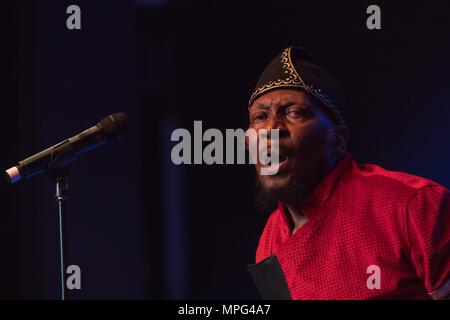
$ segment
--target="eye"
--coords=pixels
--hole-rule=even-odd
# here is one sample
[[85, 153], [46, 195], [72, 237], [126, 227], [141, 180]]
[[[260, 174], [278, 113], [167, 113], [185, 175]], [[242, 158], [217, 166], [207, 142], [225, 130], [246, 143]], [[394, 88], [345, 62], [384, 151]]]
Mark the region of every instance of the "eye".
[[286, 109], [286, 116], [293, 118], [302, 118], [306, 117], [307, 113], [308, 112], [304, 109], [306, 108], [291, 107]]
[[261, 113], [257, 113], [252, 116], [252, 121], [254, 122], [258, 122], [263, 121], [267, 118], [267, 114], [263, 112], [259, 112]]

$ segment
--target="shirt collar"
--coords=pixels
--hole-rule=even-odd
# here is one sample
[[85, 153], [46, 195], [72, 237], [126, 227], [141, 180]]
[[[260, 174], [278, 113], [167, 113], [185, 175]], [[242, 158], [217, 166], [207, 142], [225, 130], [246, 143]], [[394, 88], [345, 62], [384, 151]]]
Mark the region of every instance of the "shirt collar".
[[312, 205], [323, 206], [328, 199], [332, 196], [338, 185], [340, 180], [345, 172], [354, 164], [354, 160], [350, 154], [346, 153], [339, 161], [323, 180], [301, 201], [301, 206], [306, 205]]

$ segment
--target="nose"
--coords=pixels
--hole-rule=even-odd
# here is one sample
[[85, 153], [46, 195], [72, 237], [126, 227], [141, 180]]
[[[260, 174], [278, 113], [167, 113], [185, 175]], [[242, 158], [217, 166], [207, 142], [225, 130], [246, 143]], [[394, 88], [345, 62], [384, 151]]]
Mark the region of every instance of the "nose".
[[269, 119], [268, 124], [268, 128], [267, 126], [268, 132], [268, 139], [270, 136], [270, 130], [273, 129], [278, 129], [279, 131], [279, 138], [285, 137], [289, 135], [289, 132], [287, 127], [283, 119], [279, 116], [275, 114]]

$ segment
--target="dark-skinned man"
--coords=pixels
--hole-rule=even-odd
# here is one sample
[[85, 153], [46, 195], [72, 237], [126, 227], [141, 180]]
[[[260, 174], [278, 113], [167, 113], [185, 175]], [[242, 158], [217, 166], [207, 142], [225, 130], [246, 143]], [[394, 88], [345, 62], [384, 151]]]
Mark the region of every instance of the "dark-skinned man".
[[279, 129], [279, 169], [275, 175], [260, 175], [262, 164], [256, 163], [256, 169], [260, 189], [259, 200], [263, 203], [278, 202], [277, 209], [271, 213], [259, 241], [255, 264], [248, 267], [263, 298], [272, 299], [447, 299], [450, 294], [450, 203], [449, 190], [435, 182], [405, 173], [386, 170], [377, 165], [359, 164], [346, 152], [348, 132], [341, 112], [344, 102], [340, 87], [333, 76], [313, 62], [309, 54], [303, 48], [287, 48], [271, 61], [260, 77], [249, 103], [250, 129]]

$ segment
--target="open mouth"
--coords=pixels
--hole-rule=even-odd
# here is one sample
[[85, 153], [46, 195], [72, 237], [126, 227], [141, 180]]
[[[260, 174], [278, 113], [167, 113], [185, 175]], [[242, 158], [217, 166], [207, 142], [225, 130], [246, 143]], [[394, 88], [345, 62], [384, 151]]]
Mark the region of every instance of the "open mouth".
[[282, 171], [285, 167], [286, 168], [289, 158], [285, 153], [280, 152], [278, 155], [278, 159], [272, 159], [272, 154], [268, 153], [268, 156], [270, 160], [267, 164], [263, 164], [260, 166], [265, 167], [270, 167], [277, 170], [278, 173]]
[[288, 156], [283, 154], [280, 154], [279, 157], [279, 163], [281, 163], [287, 160], [288, 158]]
[[278, 171], [281, 171], [281, 169], [285, 168], [287, 164], [288, 160], [289, 159], [287, 155], [281, 154], [279, 155], [278, 164], [279, 166]]

